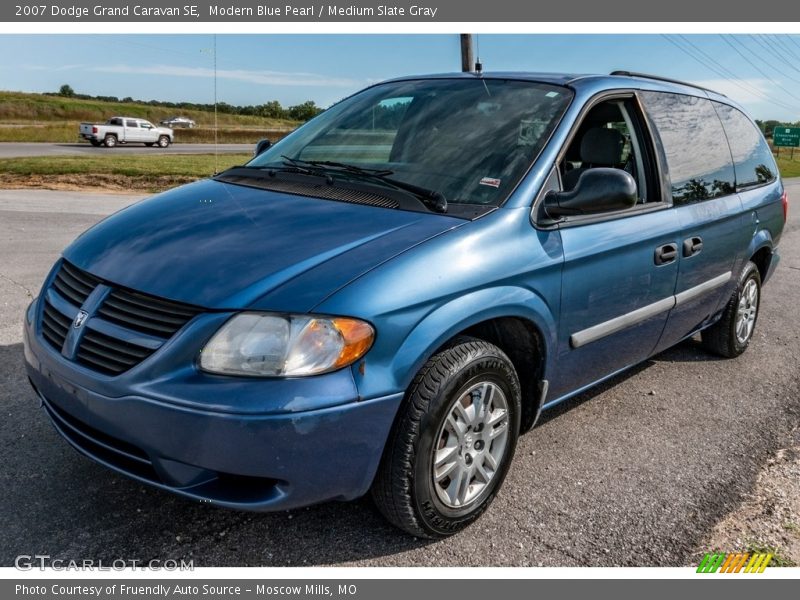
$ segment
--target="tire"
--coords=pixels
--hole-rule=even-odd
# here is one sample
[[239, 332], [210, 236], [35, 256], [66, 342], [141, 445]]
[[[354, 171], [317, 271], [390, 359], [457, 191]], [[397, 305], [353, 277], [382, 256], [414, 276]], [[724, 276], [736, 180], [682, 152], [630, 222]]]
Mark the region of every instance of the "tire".
[[116, 136], [110, 134], [105, 136], [103, 143], [107, 148], [112, 148], [116, 147], [117, 143], [118, 140], [117, 140]]
[[170, 140], [168, 136], [164, 135], [163, 135], [158, 138], [158, 139], [157, 143], [160, 148], [167, 148], [170, 144]]
[[714, 325], [702, 331], [701, 336], [703, 345], [708, 351], [726, 358], [733, 358], [742, 354], [747, 348], [753, 335], [759, 312], [761, 293], [761, 279], [757, 266], [752, 262], [748, 262], [741, 273], [736, 290], [729, 299], [721, 317]]
[[102, 144], [103, 143], [98, 140], [94, 139], [89, 139], [90, 144], [94, 147], [100, 147]]
[[462, 530], [479, 518], [488, 507], [502, 484], [513, 458], [520, 427], [521, 397], [519, 380], [510, 360], [499, 348], [479, 339], [463, 337], [431, 358], [416, 376], [409, 388], [389, 438], [371, 492], [377, 508], [394, 525], [417, 537], [433, 539], [447, 537]]

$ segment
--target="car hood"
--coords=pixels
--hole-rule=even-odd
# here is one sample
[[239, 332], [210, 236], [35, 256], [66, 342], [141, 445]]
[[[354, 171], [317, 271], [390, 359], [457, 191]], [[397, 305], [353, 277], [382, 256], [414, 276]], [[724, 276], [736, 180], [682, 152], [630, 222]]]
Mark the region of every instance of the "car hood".
[[[169, 299], [216, 309], [269, 308], [269, 293], [302, 274], [308, 283], [294, 307], [271, 307], [275, 309], [306, 311], [329, 295], [358, 276], [407, 249], [467, 221], [448, 216], [395, 210], [285, 194], [209, 180], [205, 180], [160, 194], [118, 212], [84, 233], [64, 253], [65, 258], [79, 267], [114, 284]], [[318, 280], [313, 277], [314, 268], [334, 260], [336, 269], [325, 268], [326, 276]]]

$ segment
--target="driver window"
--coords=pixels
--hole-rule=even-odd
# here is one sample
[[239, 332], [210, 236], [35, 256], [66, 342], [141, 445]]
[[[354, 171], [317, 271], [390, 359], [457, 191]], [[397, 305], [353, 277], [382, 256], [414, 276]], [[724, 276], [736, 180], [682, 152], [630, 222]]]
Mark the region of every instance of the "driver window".
[[559, 165], [562, 187], [566, 191], [574, 189], [583, 173], [592, 168], [613, 168], [625, 170], [633, 177], [637, 184], [639, 205], [648, 201], [648, 177], [645, 146], [637, 133], [636, 111], [631, 101], [617, 99], [603, 102], [593, 107], [585, 117]]

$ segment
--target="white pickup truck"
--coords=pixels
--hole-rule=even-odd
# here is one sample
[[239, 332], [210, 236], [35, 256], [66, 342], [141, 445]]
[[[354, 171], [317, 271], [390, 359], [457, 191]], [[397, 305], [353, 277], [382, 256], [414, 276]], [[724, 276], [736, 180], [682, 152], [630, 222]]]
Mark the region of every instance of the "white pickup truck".
[[79, 136], [87, 140], [94, 146], [103, 145], [108, 148], [112, 148], [119, 144], [138, 143], [144, 143], [147, 147], [156, 145], [162, 148], [168, 147], [174, 141], [174, 133], [172, 129], [163, 127], [156, 127], [148, 121], [142, 119], [127, 117], [112, 117], [104, 124], [81, 123], [79, 127]]

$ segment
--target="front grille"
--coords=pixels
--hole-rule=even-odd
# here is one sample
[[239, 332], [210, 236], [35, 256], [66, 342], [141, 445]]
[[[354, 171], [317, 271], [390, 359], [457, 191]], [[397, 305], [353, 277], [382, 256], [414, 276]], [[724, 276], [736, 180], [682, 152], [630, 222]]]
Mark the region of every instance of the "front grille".
[[79, 308], [86, 300], [89, 295], [100, 282], [100, 280], [88, 273], [82, 271], [71, 265], [63, 260], [62, 265], [53, 282], [53, 286], [63, 298]]
[[45, 300], [42, 323], [42, 333], [44, 337], [57, 351], [61, 351], [71, 323], [70, 319], [54, 308], [49, 302]]
[[108, 336], [88, 327], [80, 343], [76, 357], [79, 363], [98, 371], [111, 375], [115, 375], [125, 372], [152, 354], [154, 350]]
[[48, 292], [58, 297], [44, 300], [41, 328], [42, 335], [53, 348], [61, 352], [74, 318], [92, 292], [101, 284], [110, 288], [101, 304], [84, 326], [74, 359], [83, 366], [107, 375], [118, 375], [139, 364], [154, 352], [202, 310], [196, 307], [117, 287], [81, 270], [64, 260]]
[[119, 289], [115, 289], [109, 294], [97, 313], [108, 320], [133, 330], [165, 338], [169, 338], [192, 318], [201, 311], [197, 308], [187, 305], [155, 298], [142, 294]]

